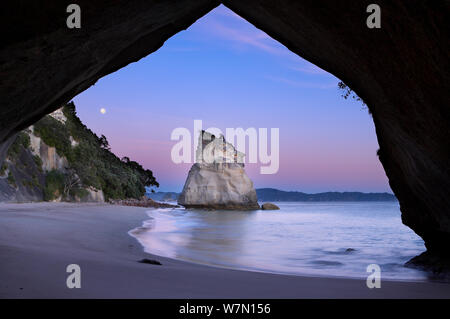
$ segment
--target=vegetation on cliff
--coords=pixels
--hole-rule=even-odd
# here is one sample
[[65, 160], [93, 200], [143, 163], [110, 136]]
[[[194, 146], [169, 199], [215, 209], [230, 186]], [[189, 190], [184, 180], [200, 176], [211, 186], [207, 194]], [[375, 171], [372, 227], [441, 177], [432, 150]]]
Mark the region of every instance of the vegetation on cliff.
[[71, 102], [62, 108], [63, 113], [67, 120], [63, 123], [50, 116], [46, 116], [34, 125], [34, 133], [41, 138], [47, 145], [55, 147], [58, 154], [66, 158], [69, 164], [65, 178], [58, 177], [56, 173], [52, 173], [51, 185], [47, 182], [47, 187], [57, 188], [60, 192], [64, 192], [64, 185], [67, 181], [68, 175], [72, 175], [71, 180], [78, 178], [83, 187], [92, 187], [103, 191], [106, 199], [139, 198], [144, 195], [147, 187], [159, 186], [151, 170], [145, 169], [138, 163], [127, 158], [120, 159], [110, 151], [109, 145], [105, 136], [99, 137], [82, 123], [76, 113], [75, 104]]
[[30, 138], [26, 131], [23, 131], [18, 134], [15, 140], [8, 150], [7, 156], [10, 158], [18, 158], [16, 157], [20, 154], [21, 148], [22, 147], [27, 149], [30, 145]]
[[0, 201], [34, 201], [43, 199], [43, 191], [45, 184], [45, 173], [43, 169], [43, 163], [40, 157], [32, 152], [30, 135], [31, 131], [28, 129], [17, 134], [16, 139], [8, 149], [6, 158], [0, 169]]
[[[120, 159], [111, 152], [106, 136], [99, 137], [82, 123], [76, 113], [75, 106], [72, 101], [61, 109], [65, 118], [63, 122], [51, 115], [46, 116], [33, 125], [32, 130], [28, 129], [19, 133], [8, 151], [7, 159], [0, 169], [0, 174], [9, 185], [8, 193], [20, 193], [21, 200], [27, 200], [32, 193], [30, 200], [53, 200], [57, 199], [66, 200], [82, 200], [89, 195], [89, 190], [102, 190], [105, 200], [114, 199], [140, 198], [146, 193], [146, 186], [150, 188], [159, 186], [151, 170], [145, 169], [138, 163], [127, 158]], [[63, 158], [62, 166], [43, 169], [43, 159], [48, 163], [49, 159], [39, 157], [39, 150], [34, 150], [30, 139], [33, 135], [40, 138], [45, 148], [53, 147], [59, 158]], [[1, 187], [5, 188], [4, 182]]]

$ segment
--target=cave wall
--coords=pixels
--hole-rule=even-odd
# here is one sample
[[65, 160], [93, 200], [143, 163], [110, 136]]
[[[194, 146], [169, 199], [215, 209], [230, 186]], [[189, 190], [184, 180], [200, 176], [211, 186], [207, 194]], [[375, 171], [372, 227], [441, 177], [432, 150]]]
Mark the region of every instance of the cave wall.
[[[306, 0], [224, 0], [225, 5], [299, 55], [341, 79], [355, 91], [368, 105], [373, 117], [380, 149], [379, 157], [389, 179], [390, 186], [400, 202], [403, 222], [423, 237], [429, 250], [446, 252], [450, 241], [450, 131], [449, 94], [450, 90], [449, 39], [450, 2], [445, 0], [428, 1], [424, 0], [376, 0], [382, 11], [381, 29], [366, 28], [366, 7], [373, 1], [355, 0], [328, 1]], [[100, 78], [155, 51], [172, 35], [184, 29], [218, 5], [219, 1], [206, 0], [152, 1], [99, 0], [95, 1], [76, 1], [82, 7], [82, 29], [70, 30], [65, 27], [67, 1], [16, 1], [3, 5], [1, 16], [3, 44], [0, 53], [1, 94], [0, 125], [0, 143], [92, 85]]]
[[0, 50], [0, 73], [2, 80], [0, 84], [1, 108], [0, 113], [0, 143], [13, 134], [31, 125], [45, 115], [55, 110], [92, 85], [100, 78], [144, 57], [160, 48], [167, 39], [188, 27], [220, 3], [213, 0], [161, 0], [157, 1], [147, 0], [76, 0], [81, 9], [81, 29], [69, 29], [66, 25], [67, 16], [66, 7], [75, 1], [57, 0], [40, 1], [32, 0], [18, 0], [3, 3], [0, 15], [2, 46]]
[[340, 78], [353, 89], [367, 104], [373, 117], [380, 149], [378, 153], [392, 189], [400, 202], [403, 222], [423, 238], [428, 249], [448, 253], [450, 241], [450, 103], [449, 22], [450, 16], [450, 1], [375, 1], [381, 8], [381, 29], [368, 29], [365, 24], [367, 16], [366, 6], [374, 1], [341, 1], [322, 3], [312, 0], [274, 2], [269, 0], [239, 1], [223, 1], [228, 7], [286, 46], [292, 51]]

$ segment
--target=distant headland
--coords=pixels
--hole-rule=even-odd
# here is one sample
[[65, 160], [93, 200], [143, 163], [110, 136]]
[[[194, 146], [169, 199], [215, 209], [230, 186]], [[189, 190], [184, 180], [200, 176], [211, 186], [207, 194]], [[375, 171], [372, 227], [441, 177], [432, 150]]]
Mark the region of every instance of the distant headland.
[[[325, 192], [312, 194], [296, 191], [285, 191], [272, 188], [260, 188], [256, 190], [258, 201], [299, 202], [349, 202], [353, 201], [357, 202], [370, 201], [374, 202], [391, 201], [397, 201], [397, 198], [392, 194], [386, 192], [380, 193], [349, 192]], [[152, 199], [159, 201], [177, 201], [178, 197], [181, 193], [173, 192], [157, 192], [155, 193], [147, 192], [147, 196]]]

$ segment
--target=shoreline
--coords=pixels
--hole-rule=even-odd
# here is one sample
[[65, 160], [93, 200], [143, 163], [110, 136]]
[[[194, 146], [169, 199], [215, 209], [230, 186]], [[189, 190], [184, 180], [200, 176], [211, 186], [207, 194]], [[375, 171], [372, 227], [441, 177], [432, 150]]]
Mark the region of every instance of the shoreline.
[[[364, 280], [345, 278], [333, 278], [278, 274], [243, 270], [237, 270], [193, 263], [154, 255], [144, 252], [142, 245], [128, 232], [140, 226], [148, 217], [146, 208], [121, 206], [104, 204], [31, 203], [25, 204], [0, 204], [0, 252], [2, 260], [0, 267], [0, 298], [7, 298], [236, 298], [421, 298], [450, 298], [450, 284], [434, 282], [389, 281], [382, 280], [382, 289], [368, 289]], [[73, 263], [79, 264], [82, 272], [80, 289], [69, 289], [66, 285], [66, 266]], [[155, 259], [163, 265], [151, 265], [138, 262], [144, 258]]]
[[[226, 265], [204, 263], [197, 261], [193, 261], [185, 259], [161, 255], [148, 251], [138, 238], [139, 234], [151, 231], [151, 228], [145, 226], [145, 222], [155, 218], [148, 215], [148, 212], [152, 211], [152, 209], [146, 209], [147, 218], [151, 218], [143, 221], [142, 225], [130, 230], [128, 234], [136, 240], [140, 245], [145, 253], [161, 258], [166, 258], [178, 261], [195, 265], [199, 265], [221, 269], [243, 271], [254, 272], [266, 274], [270, 274], [288, 276], [307, 277], [314, 278], [335, 279], [366, 280], [366, 277], [359, 277], [332, 275], [328, 275], [308, 273], [291, 273], [272, 270], [268, 270], [257, 268], [233, 266], [224, 266]], [[444, 280], [432, 279], [416, 279], [388, 278], [383, 281], [410, 283], [437, 283], [450, 284]], [[136, 235], [132, 233], [136, 231], [140, 233]]]

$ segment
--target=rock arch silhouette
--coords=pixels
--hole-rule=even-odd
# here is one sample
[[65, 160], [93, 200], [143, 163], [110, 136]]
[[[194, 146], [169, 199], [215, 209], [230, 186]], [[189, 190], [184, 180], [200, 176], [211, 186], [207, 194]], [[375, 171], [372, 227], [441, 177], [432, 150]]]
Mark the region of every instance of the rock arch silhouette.
[[298, 55], [340, 78], [366, 102], [372, 114], [380, 147], [379, 158], [386, 172], [391, 187], [400, 202], [403, 222], [423, 238], [429, 251], [448, 255], [450, 240], [450, 93], [450, 31], [448, 27], [450, 16], [450, 2], [443, 0], [376, 0], [382, 11], [381, 29], [370, 29], [366, 27], [367, 7], [372, 1], [350, 0], [319, 2], [315, 0], [177, 0], [100, 0], [96, 1], [78, 0], [82, 14], [80, 29], [67, 29], [66, 24], [66, 8], [70, 1], [54, 1], [40, 2], [30, 1], [11, 1], [2, 5], [1, 21], [2, 45], [0, 52], [1, 95], [0, 122], [0, 163], [16, 133], [55, 109], [92, 85], [100, 78], [144, 57], [158, 49], [171, 36], [188, 27], [201, 17], [222, 3]]

